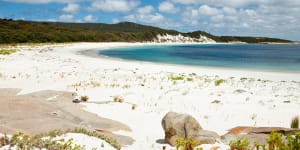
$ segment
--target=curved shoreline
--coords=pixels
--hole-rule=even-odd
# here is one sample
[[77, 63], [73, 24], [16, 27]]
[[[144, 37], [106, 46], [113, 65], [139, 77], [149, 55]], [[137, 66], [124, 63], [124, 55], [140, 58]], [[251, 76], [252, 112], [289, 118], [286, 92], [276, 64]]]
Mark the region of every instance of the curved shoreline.
[[[166, 43], [126, 43], [122, 43], [120, 46], [116, 45], [111, 47], [95, 48], [86, 50], [82, 49], [78, 51], [79, 54], [95, 58], [108, 60], [122, 62], [131, 63], [135, 63], [153, 65], [169, 67], [173, 68], [176, 67], [180, 70], [198, 71], [203, 71], [207, 72], [207, 75], [214, 75], [230, 77], [242, 77], [240, 78], [246, 77], [257, 78], [266, 80], [285, 81], [295, 81], [300, 82], [300, 72], [286, 71], [281, 72], [281, 71], [274, 70], [252, 69], [246, 68], [248, 69], [237, 68], [219, 67], [203, 66], [185, 65], [172, 63], [154, 62], [148, 61], [132, 60], [113, 57], [105, 56], [106, 55], [101, 55], [97, 52], [104, 50], [112, 50], [115, 48], [131, 47], [148, 46], [159, 46], [164, 45], [168, 46], [175, 45], [185, 45], [196, 44], [194, 43], [177, 43], [179, 44], [173, 43], [174, 44]], [[217, 44], [215, 43], [211, 43], [212, 45]], [[210, 44], [208, 43], [203, 43], [206, 44]]]

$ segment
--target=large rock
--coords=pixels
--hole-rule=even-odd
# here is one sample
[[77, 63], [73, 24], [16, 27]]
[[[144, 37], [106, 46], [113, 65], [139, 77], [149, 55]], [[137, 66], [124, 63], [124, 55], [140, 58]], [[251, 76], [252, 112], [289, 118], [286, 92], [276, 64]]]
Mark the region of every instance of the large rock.
[[181, 114], [173, 112], [169, 112], [163, 117], [162, 122], [162, 126], [165, 132], [165, 138], [166, 142], [173, 146], [177, 145], [176, 144], [176, 139], [179, 138], [191, 139], [190, 138], [197, 140], [199, 143], [204, 144], [211, 144], [215, 143], [217, 138], [220, 136], [216, 133], [211, 131], [202, 130], [202, 128], [195, 118], [190, 115], [185, 114]]

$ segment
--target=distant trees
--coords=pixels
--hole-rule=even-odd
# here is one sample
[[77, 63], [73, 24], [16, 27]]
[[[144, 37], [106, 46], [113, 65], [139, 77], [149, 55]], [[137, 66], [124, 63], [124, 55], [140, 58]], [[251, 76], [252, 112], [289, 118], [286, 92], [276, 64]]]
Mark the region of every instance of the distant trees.
[[198, 31], [189, 33], [181, 33], [177, 31], [173, 30], [167, 30], [155, 27], [142, 25], [137, 24], [128, 22], [124, 22], [116, 24], [88, 23], [67, 23], [45, 22], [36, 22], [19, 20], [5, 19], [0, 19], [0, 43], [23, 43], [30, 42], [34, 43], [51, 42], [112, 42], [116, 41], [129, 42], [135, 42], [152, 41], [159, 34], [167, 34], [174, 35], [183, 34], [184, 36], [188, 36], [196, 38], [199, 38], [200, 34], [212, 39], [218, 42], [239, 41], [244, 41], [249, 43], [266, 42], [290, 42], [286, 40], [267, 38], [244, 37], [222, 36], [215, 36], [208, 33], [202, 31]]

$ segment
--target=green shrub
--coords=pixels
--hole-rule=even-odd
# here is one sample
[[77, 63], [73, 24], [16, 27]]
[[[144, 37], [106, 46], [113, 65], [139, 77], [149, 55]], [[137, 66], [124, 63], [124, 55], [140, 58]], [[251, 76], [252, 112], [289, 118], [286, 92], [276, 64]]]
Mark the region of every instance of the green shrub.
[[268, 149], [271, 150], [275, 150], [280, 149], [278, 150], [285, 149], [286, 146], [284, 142], [283, 141], [283, 134], [279, 133], [276, 131], [272, 131], [269, 136], [267, 140], [268, 144]]
[[230, 145], [231, 150], [248, 150], [250, 146], [249, 147], [250, 143], [249, 140], [245, 138], [238, 138], [238, 139], [230, 141], [229, 145]]
[[171, 76], [170, 79], [174, 81], [179, 80], [184, 80], [184, 76], [180, 75], [181, 76]]
[[[20, 132], [18, 133], [13, 135], [11, 139], [8, 140], [10, 141], [5, 141], [5, 144], [8, 145], [13, 146], [17, 146], [17, 149], [26, 150], [30, 150], [35, 148], [38, 149], [60, 150], [84, 150], [85, 148], [79, 145], [74, 145], [73, 143], [73, 139], [69, 139], [66, 143], [64, 139], [54, 140], [53, 139], [54, 137], [62, 135], [68, 133], [81, 133], [90, 136], [98, 138], [105, 141], [111, 145], [118, 150], [122, 149], [121, 148], [121, 145], [115, 140], [107, 136], [99, 134], [95, 131], [89, 131], [85, 129], [81, 128], [76, 128], [74, 129], [70, 129], [66, 131], [58, 130], [54, 130], [47, 133], [43, 133], [36, 135], [32, 136], [26, 135]], [[0, 138], [0, 144], [2, 144], [2, 138]], [[45, 137], [50, 137], [48, 138], [43, 138]]]
[[187, 78], [187, 81], [193, 81], [193, 78], [189, 78], [191, 77]]
[[3, 49], [1, 50], [0, 51], [0, 55], [9, 55], [16, 52], [16, 50], [11, 49], [13, 50]]
[[300, 132], [297, 132], [295, 136], [288, 135], [286, 138], [288, 142], [287, 146], [289, 149], [290, 150], [300, 150]]
[[225, 82], [225, 80], [223, 79], [217, 79], [219, 80], [215, 80], [215, 86], [219, 86], [221, 84]]
[[194, 150], [195, 147], [201, 144], [202, 143], [200, 143], [194, 139], [192, 138], [188, 139], [182, 138], [177, 138], [176, 141], [176, 149], [179, 150]]
[[292, 120], [291, 123], [290, 127], [291, 125], [291, 128], [298, 129], [299, 127], [299, 116], [295, 116]]

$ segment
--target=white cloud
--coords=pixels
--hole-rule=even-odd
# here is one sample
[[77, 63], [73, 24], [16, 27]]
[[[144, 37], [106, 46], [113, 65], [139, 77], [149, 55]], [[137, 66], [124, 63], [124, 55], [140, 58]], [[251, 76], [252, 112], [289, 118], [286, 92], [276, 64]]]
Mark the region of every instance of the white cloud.
[[203, 15], [212, 16], [217, 15], [221, 13], [221, 11], [216, 8], [211, 7], [207, 5], [203, 5], [199, 7], [199, 10], [198, 10], [201, 15]]
[[64, 22], [70, 22], [74, 20], [74, 16], [70, 14], [64, 14], [60, 16], [59, 15], [59, 19]]
[[148, 5], [147, 6], [141, 7], [136, 10], [135, 14], [131, 14], [124, 17], [125, 20], [134, 22], [138, 22], [150, 24], [157, 23], [161, 23], [165, 18], [162, 14], [155, 12], [155, 10], [152, 6]]
[[137, 12], [140, 14], [149, 14], [154, 11], [154, 10], [153, 6], [149, 5], [142, 7], [137, 9]]
[[191, 4], [197, 4], [201, 2], [197, 0], [171, 0], [171, 1], [176, 3], [188, 5]]
[[113, 18], [112, 21], [112, 23], [119, 23], [121, 21], [117, 18]]
[[98, 10], [106, 12], [127, 12], [133, 9], [139, 5], [139, 1], [137, 0], [96, 0], [92, 2], [90, 9], [95, 11]]
[[173, 13], [173, 14], [177, 12], [178, 12], [178, 8], [175, 7], [174, 4], [168, 1], [163, 1], [165, 2], [160, 3], [158, 8], [159, 10], [159, 11], [167, 13]]
[[84, 21], [87, 22], [93, 22], [97, 21], [97, 18], [92, 15], [88, 15], [84, 17]]
[[164, 16], [158, 13], [153, 13], [155, 14], [144, 14], [128, 15], [124, 17], [125, 20], [135, 22], [148, 23], [146, 24], [160, 23], [164, 20]]
[[69, 3], [67, 6], [62, 9], [64, 12], [74, 14], [78, 12], [80, 8], [81, 7], [77, 4], [73, 3]]
[[3, 1], [18, 3], [24, 3], [39, 4], [43, 4], [55, 2], [58, 3], [74, 3], [82, 1], [85, 1], [83, 0], [5, 0]]
[[258, 0], [169, 0], [175, 3], [186, 5], [208, 5], [224, 7], [232, 7], [236, 8], [239, 7], [243, 7], [253, 5], [257, 6], [261, 5], [286, 6], [295, 7], [299, 7], [300, 5], [300, 1], [298, 0]]
[[235, 15], [237, 13], [236, 9], [228, 7], [223, 7], [223, 9], [222, 9], [225, 14], [231, 15]]

